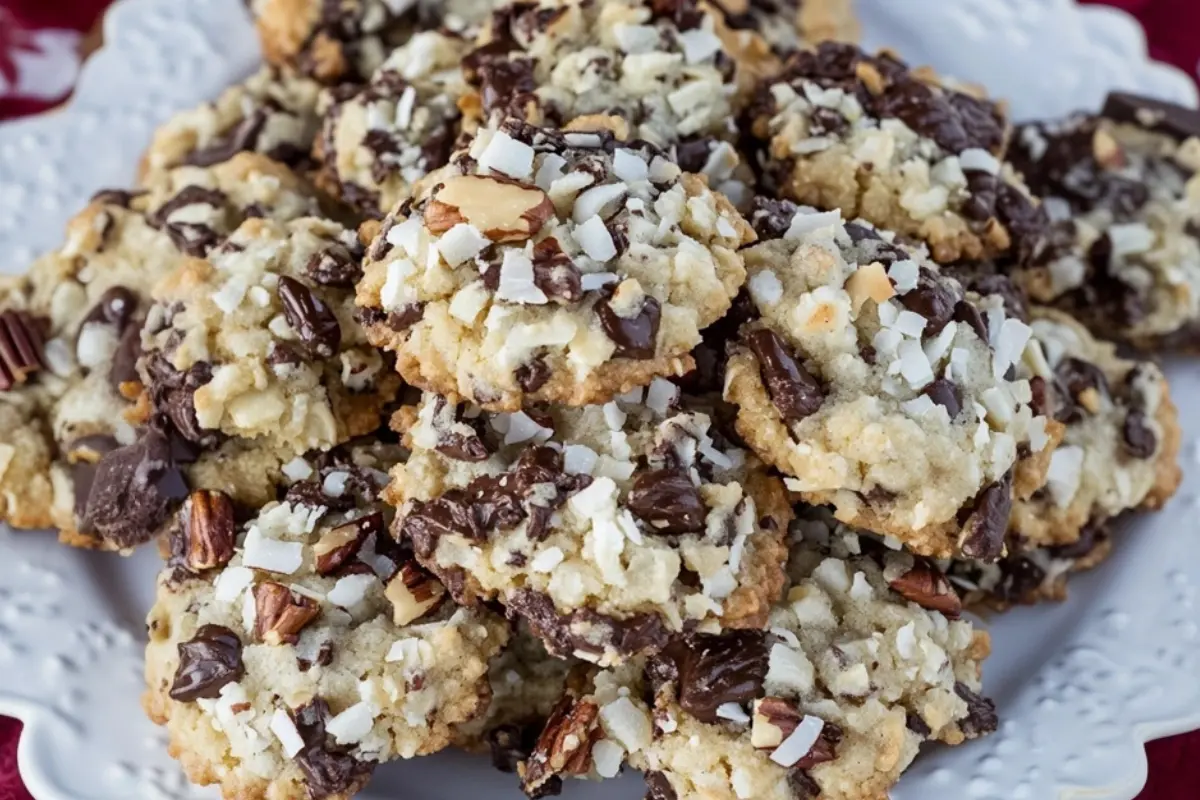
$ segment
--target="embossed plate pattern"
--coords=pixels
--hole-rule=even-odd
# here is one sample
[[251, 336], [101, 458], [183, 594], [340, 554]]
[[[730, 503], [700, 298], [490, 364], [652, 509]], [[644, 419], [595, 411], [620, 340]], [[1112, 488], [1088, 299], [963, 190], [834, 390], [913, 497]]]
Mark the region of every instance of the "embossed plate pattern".
[[[999, 704], [1003, 722], [997, 734], [975, 744], [925, 755], [894, 794], [897, 800], [1043, 800], [1056, 797], [1129, 800], [1145, 780], [1144, 740], [1200, 727], [1200, 637], [1197, 606], [1200, 564], [1200, 418], [1188, 415], [1184, 453], [1188, 479], [1167, 511], [1129, 525], [1116, 555], [1100, 569], [1075, 581], [1066, 605], [1016, 611], [990, 621], [996, 652], [987, 665], [987, 688]], [[19, 753], [22, 774], [38, 800], [175, 800], [216, 797], [216, 791], [190, 788], [167, 755], [162, 738], [137, 710], [144, 614], [151, 599], [157, 556], [147, 550], [127, 560], [59, 548], [50, 534], [0, 530], [0, 712], [21, 717], [27, 725]], [[174, 109], [195, 105], [252, 70], [259, 56], [240, 0], [122, 0], [107, 18], [106, 46], [86, 67], [77, 95], [66, 111], [0, 128], [0, 270], [16, 271], [59, 240], [64, 222], [98, 187], [128, 184], [153, 127]], [[985, 85], [1011, 100], [1017, 117], [1054, 114], [1097, 104], [1106, 91], [1117, 86], [1195, 104], [1195, 89], [1182, 73], [1148, 61], [1141, 31], [1129, 17], [1109, 10], [1077, 7], [1072, 0], [859, 0], [868, 45], [892, 45], [909, 59]], [[366, 797], [447, 800], [480, 796], [514, 800], [520, 795], [482, 759], [446, 754], [382, 769]], [[570, 786], [571, 795], [582, 800], [632, 800], [643, 795], [639, 779], [631, 777], [597, 786]], [[1184, 409], [1200, 404], [1200, 372], [1192, 362], [1168, 364], [1176, 399]]]

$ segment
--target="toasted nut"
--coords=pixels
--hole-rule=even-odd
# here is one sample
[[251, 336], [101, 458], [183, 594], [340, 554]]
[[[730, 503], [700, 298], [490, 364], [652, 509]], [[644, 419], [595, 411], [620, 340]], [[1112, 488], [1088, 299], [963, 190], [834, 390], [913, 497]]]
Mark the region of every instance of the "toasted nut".
[[940, 570], [927, 561], [918, 559], [911, 570], [888, 582], [891, 588], [906, 599], [928, 609], [939, 611], [949, 618], [956, 619], [962, 612], [962, 602], [955, 590]]
[[620, 116], [607, 114], [587, 114], [574, 118], [564, 127], [563, 131], [574, 132], [593, 132], [610, 131], [618, 141], [626, 141], [629, 137], [629, 126], [627, 121]]
[[772, 749], [779, 746], [796, 728], [804, 716], [797, 707], [780, 698], [768, 697], [754, 702], [754, 710], [751, 733], [751, 742], [754, 747], [760, 749]]
[[596, 741], [603, 737], [603, 731], [598, 724], [599, 708], [593, 701], [566, 695], [559, 702], [549, 717], [533, 750], [522, 771], [523, 786], [530, 797], [540, 796], [537, 790], [551, 782], [557, 775], [584, 775], [590, 771], [592, 749]]
[[458, 176], [447, 179], [425, 210], [424, 215], [425, 226], [433, 233], [442, 233], [462, 222], [468, 222], [494, 242], [522, 241], [533, 237], [555, 213], [554, 206], [545, 192], [538, 188], [487, 176]]
[[1096, 161], [1106, 169], [1112, 170], [1122, 168], [1126, 163], [1125, 155], [1120, 145], [1112, 135], [1102, 128], [1097, 128], [1093, 135], [1092, 146], [1093, 155]]
[[402, 626], [407, 625], [422, 617], [440, 603], [446, 591], [444, 586], [413, 561], [403, 565], [386, 587], [385, 594], [393, 606], [393, 618], [396, 625]]
[[220, 491], [199, 490], [193, 492], [185, 503], [181, 513], [184, 539], [186, 543], [186, 563], [188, 568], [194, 571], [201, 571], [225, 566], [234, 556], [235, 530], [234, 508], [231, 499]]
[[320, 613], [320, 607], [313, 599], [297, 594], [281, 584], [267, 581], [254, 587], [254, 595], [256, 611], [255, 634], [259, 641], [274, 646], [286, 643], [295, 645], [302, 629]]
[[1076, 399], [1079, 405], [1086, 409], [1090, 413], [1094, 415], [1100, 412], [1102, 405], [1102, 397], [1099, 392], [1095, 387], [1087, 387], [1080, 392]]
[[883, 93], [886, 85], [883, 76], [875, 66], [867, 62], [859, 62], [855, 68], [856, 77], [860, 80], [871, 94], [877, 96]]
[[357, 555], [366, 538], [367, 532], [365, 528], [356, 522], [351, 522], [329, 530], [313, 545], [313, 551], [316, 558], [316, 571], [323, 576], [328, 575], [336, 571]]
[[854, 312], [858, 313], [862, 305], [869, 299], [880, 304], [896, 295], [895, 289], [887, 275], [883, 265], [878, 262], [874, 262], [860, 268], [850, 276], [845, 285], [846, 290], [851, 298]]

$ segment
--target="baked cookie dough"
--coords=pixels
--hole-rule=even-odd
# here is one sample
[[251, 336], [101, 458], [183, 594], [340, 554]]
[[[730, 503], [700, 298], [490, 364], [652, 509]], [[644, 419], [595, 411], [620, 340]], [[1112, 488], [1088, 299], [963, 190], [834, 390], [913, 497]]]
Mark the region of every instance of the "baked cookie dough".
[[1054, 225], [1049, 253], [1036, 264], [1017, 272], [1017, 278], [1035, 301], [1053, 304], [1079, 318], [1099, 337], [1123, 339], [1145, 348], [1200, 348], [1200, 112], [1126, 94], [1113, 94], [1099, 115], [1079, 114], [1057, 122], [1033, 123], [1017, 128], [1010, 158], [1039, 196]]
[[318, 126], [318, 100], [321, 84], [280, 69], [264, 67], [246, 80], [227, 89], [216, 101], [176, 114], [157, 130], [150, 146], [142, 157], [141, 176], [143, 182], [152, 180], [163, 171], [179, 166], [207, 167], [231, 160], [240, 152], [256, 152], [295, 168], [306, 166]]
[[568, 776], [613, 777], [624, 762], [645, 772], [651, 798], [685, 800], [873, 800], [886, 796], [926, 740], [954, 744], [991, 732], [998, 725], [993, 703], [980, 695], [980, 664], [989, 652], [989, 637], [958, 616], [958, 608], [930, 594], [925, 565], [909, 556], [862, 549], [855, 536], [838, 532], [841, 526], [814, 521], [800, 524], [789, 567], [791, 582], [787, 595], [772, 609], [769, 630], [679, 636], [659, 657], [597, 673], [587, 688], [565, 695], [521, 772], [527, 790], [534, 797]]
[[690, 1], [611, 0], [607, 2], [542, 0], [534, 3], [513, 4], [496, 11], [479, 44], [463, 61], [469, 80], [478, 90], [482, 116], [517, 115], [532, 123], [591, 128], [599, 119], [621, 139], [646, 141], [663, 148], [700, 137], [734, 138], [733, 101], [738, 88], [737, 67], [717, 32], [722, 16], [711, 6]]
[[942, 263], [1000, 255], [1016, 260], [1029, 259], [1043, 243], [1047, 218], [1003, 157], [1009, 129], [1000, 106], [963, 88], [952, 87], [924, 70], [914, 70], [887, 53], [871, 57], [853, 45], [827, 42], [790, 55], [779, 74], [762, 80], [749, 112], [752, 135], [765, 145], [763, 169], [781, 195], [821, 209], [840, 209], [848, 220], [859, 216], [878, 226], [927, 243], [935, 260]]
[[500, 0], [415, 0], [408, 2], [383, 0], [247, 0], [254, 17], [267, 62], [278, 67], [285, 67], [327, 85], [368, 80], [386, 59], [392, 50], [406, 41], [416, 31], [440, 29], [470, 38]]
[[678, 388], [660, 378], [642, 395], [641, 389], [605, 405], [483, 415], [427, 394], [419, 407], [399, 415], [412, 456], [394, 470], [388, 500], [400, 508], [393, 533], [400, 542], [411, 542], [418, 559], [444, 582], [458, 603], [497, 600], [528, 623], [552, 654], [608, 665], [663, 648], [673, 631], [761, 628], [782, 586], [783, 541], [791, 512], [783, 485], [746, 452], [722, 439], [705, 413], [681, 410]]
[[1034, 307], [1030, 321], [1034, 335], [1018, 373], [1030, 380], [1039, 412], [1064, 424], [1063, 440], [1050, 456], [1047, 483], [1028, 499], [1015, 502], [1009, 532], [1021, 540], [1025, 548], [1069, 545], [1079, 540], [1081, 533], [1130, 510], [1161, 508], [1179, 487], [1181, 472], [1178, 460], [1182, 432], [1165, 377], [1154, 362], [1122, 358], [1112, 345], [1095, 340], [1082, 325], [1059, 311]]
[[754, 239], [750, 227], [727, 200], [647, 143], [624, 145], [607, 132], [580, 133], [533, 127], [512, 118], [494, 128], [483, 129], [444, 169], [427, 176], [419, 193], [390, 213], [369, 250], [357, 294], [370, 342], [395, 354], [397, 371], [412, 385], [496, 410], [517, 411], [523, 403], [554, 402], [576, 405], [602, 402], [660, 376], [680, 375], [693, 368], [689, 352], [700, 340], [700, 331], [725, 314], [746, 275], [738, 248]]
[[315, 153], [319, 166], [317, 180], [322, 189], [363, 215], [379, 218], [405, 199], [418, 179], [447, 163], [462, 126], [458, 100], [468, 92], [459, 63], [468, 46], [463, 39], [438, 32], [420, 32], [392, 53], [367, 84], [351, 84], [332, 90], [330, 101], [324, 113]]
[[245, 525], [236, 524], [233, 500], [220, 492], [195, 491], [182, 509], [172, 534], [173, 559], [159, 579], [157, 601], [148, 618], [145, 711], [168, 731], [171, 752], [195, 784], [218, 784], [225, 797], [247, 800], [347, 799], [363, 788], [378, 763], [433, 753], [449, 745], [457, 727], [483, 712], [489, 699], [488, 667], [509, 638], [505, 621], [488, 611], [457, 608], [444, 600], [444, 589], [387, 536], [389, 509], [375, 500], [384, 473], [338, 468], [292, 486], [284, 501], [261, 507]]
[[140, 351], [139, 329], [150, 308], [152, 287], [170, 272], [221, 243], [233, 228], [252, 215], [285, 219], [316, 211], [312, 194], [285, 167], [257, 154], [242, 154], [210, 169], [181, 168], [159, 175], [151, 192], [103, 192], [69, 224], [65, 245], [35, 263], [28, 274], [9, 280], [3, 297], [7, 316], [19, 314], [36, 325], [6, 324], [5, 339], [16, 345], [7, 351], [19, 356], [24, 333], [35, 332], [38, 371], [31, 379], [4, 392], [0, 401], [18, 424], [5, 426], [0, 448], [14, 451], [0, 480], [0, 493], [5, 499], [4, 519], [17, 527], [58, 527], [64, 542], [91, 546], [103, 544], [82, 531], [87, 499], [96, 463], [105, 453], [137, 439], [137, 399], [142, 387], [135, 367]]
[[761, 242], [745, 250], [751, 310], [726, 364], [725, 398], [738, 407], [736, 429], [753, 450], [785, 474], [788, 487], [808, 503], [835, 505], [838, 518], [857, 527], [894, 536], [920, 554], [946, 558], [957, 553], [986, 561], [1000, 558], [1013, 496], [1023, 497], [1044, 483], [1046, 463], [1061, 427], [1035, 411], [1030, 383], [1013, 375], [1032, 334], [1030, 327], [997, 307], [984, 312], [978, 299], [916, 251], [897, 245], [892, 236], [861, 222], [843, 223], [837, 211], [819, 213], [785, 202], [766, 201], [754, 216]]

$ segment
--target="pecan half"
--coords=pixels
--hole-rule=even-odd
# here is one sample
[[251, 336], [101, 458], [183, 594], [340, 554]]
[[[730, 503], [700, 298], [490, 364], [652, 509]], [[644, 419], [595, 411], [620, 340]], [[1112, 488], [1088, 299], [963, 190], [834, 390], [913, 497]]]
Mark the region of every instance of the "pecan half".
[[29, 377], [45, 367], [42, 336], [37, 320], [26, 312], [8, 310], [0, 314], [0, 390], [6, 391], [16, 386], [26, 383]]
[[229, 497], [220, 491], [198, 490], [191, 493], [182, 508], [181, 515], [186, 547], [186, 564], [189, 569], [198, 572], [227, 565], [234, 555], [235, 533], [235, 524], [233, 503]]
[[471, 224], [493, 242], [523, 241], [532, 237], [555, 215], [555, 209], [547, 194], [539, 188], [488, 176], [458, 176], [447, 179], [424, 211], [424, 226], [433, 233], [443, 233], [463, 222]]
[[532, 797], [543, 796], [543, 791], [564, 775], [583, 775], [588, 773], [591, 767], [593, 745], [604, 735], [598, 723], [599, 707], [592, 701], [567, 695], [562, 698], [551, 714], [522, 772], [523, 785], [527, 794]]
[[320, 607], [313, 599], [299, 595], [284, 585], [273, 582], [264, 582], [254, 588], [256, 611], [255, 635], [258, 640], [269, 645], [296, 644], [302, 629], [320, 614]]

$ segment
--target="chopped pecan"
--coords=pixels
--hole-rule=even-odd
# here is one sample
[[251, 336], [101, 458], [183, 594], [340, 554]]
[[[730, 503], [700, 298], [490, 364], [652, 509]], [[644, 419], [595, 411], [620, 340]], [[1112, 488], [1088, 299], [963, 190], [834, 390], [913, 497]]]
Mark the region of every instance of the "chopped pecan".
[[220, 491], [198, 490], [191, 493], [181, 511], [183, 529], [186, 545], [186, 564], [189, 569], [196, 572], [213, 569], [228, 564], [234, 555], [235, 533], [235, 524], [233, 503], [229, 497]]
[[564, 775], [586, 775], [591, 767], [593, 745], [604, 735], [599, 723], [599, 706], [590, 700], [566, 695], [559, 702], [551, 714], [522, 772], [524, 790], [532, 797], [539, 796], [541, 790]]
[[493, 242], [523, 241], [532, 237], [555, 215], [554, 205], [544, 191], [534, 186], [528, 186], [490, 176], [459, 176], [447, 179], [425, 210], [424, 221], [426, 228], [434, 233], [442, 233], [463, 222], [471, 224]]
[[772, 749], [779, 746], [784, 740], [794, 732], [804, 715], [794, 705], [783, 699], [774, 697], [769, 697], [754, 701], [754, 710], [751, 734], [751, 744], [758, 749]]
[[265, 582], [255, 586], [254, 593], [256, 612], [255, 635], [258, 640], [269, 645], [296, 644], [302, 629], [320, 613], [320, 606], [312, 599], [295, 593], [284, 585], [273, 582]]
[[407, 625], [422, 617], [438, 605], [446, 593], [445, 587], [413, 561], [402, 565], [397, 573], [386, 586], [385, 594], [393, 606], [393, 618], [396, 625]]
[[944, 575], [932, 564], [927, 561], [918, 559], [911, 570], [888, 582], [891, 588], [906, 599], [928, 609], [939, 611], [951, 619], [957, 619], [962, 610], [962, 602], [956, 591]]
[[367, 536], [367, 529], [355, 521], [330, 529], [313, 545], [313, 551], [316, 558], [316, 571], [323, 576], [336, 572], [357, 555]]

